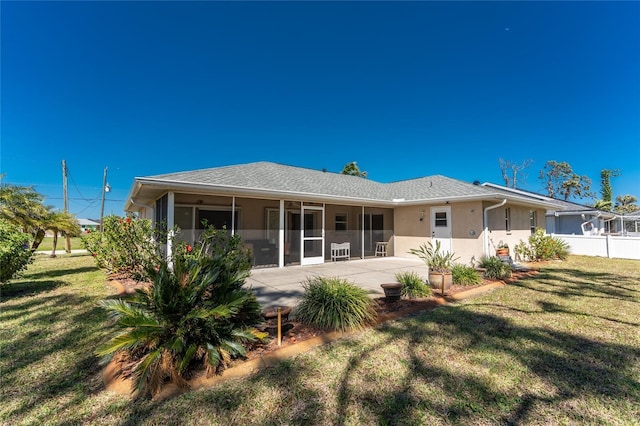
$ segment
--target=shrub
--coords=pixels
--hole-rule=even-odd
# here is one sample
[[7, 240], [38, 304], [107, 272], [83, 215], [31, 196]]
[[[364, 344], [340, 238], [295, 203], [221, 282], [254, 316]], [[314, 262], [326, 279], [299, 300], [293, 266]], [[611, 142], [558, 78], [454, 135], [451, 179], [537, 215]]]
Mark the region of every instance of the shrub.
[[454, 262], [458, 259], [453, 252], [442, 252], [441, 243], [439, 240], [435, 240], [435, 246], [431, 240], [426, 243], [421, 244], [418, 249], [413, 248], [408, 252], [419, 257], [426, 265], [430, 271], [441, 273], [450, 273]]
[[31, 240], [31, 236], [22, 232], [19, 227], [4, 220], [0, 219], [0, 283], [5, 283], [12, 279], [16, 278], [21, 272], [27, 268], [27, 265], [33, 262], [34, 253], [30, 248]]
[[485, 269], [484, 276], [489, 279], [501, 279], [506, 278], [511, 276], [511, 269], [509, 265], [502, 262], [501, 258], [494, 256], [488, 257], [483, 255], [480, 260], [478, 266]]
[[414, 272], [410, 271], [403, 271], [395, 274], [395, 277], [398, 282], [403, 284], [402, 293], [402, 297], [406, 297], [412, 299], [416, 298], [427, 297], [431, 295], [431, 288], [425, 284], [425, 280], [421, 276]]
[[520, 241], [515, 247], [515, 252], [521, 259], [529, 261], [542, 261], [554, 259], [565, 259], [569, 253], [569, 247], [567, 243], [560, 239], [546, 234], [543, 229], [537, 228], [535, 232], [528, 238], [528, 242]]
[[251, 256], [242, 248], [240, 237], [228, 235], [225, 231], [207, 230], [195, 248], [180, 242], [176, 245], [171, 269], [166, 261], [160, 261], [159, 267], [147, 271], [153, 282], [147, 290], [138, 292], [132, 301], [104, 300], [100, 303], [116, 321], [115, 328], [109, 341], [96, 350], [96, 354], [108, 361], [116, 354], [122, 354], [137, 388], [141, 395], [157, 393], [165, 381], [171, 380], [180, 386], [187, 387], [187, 380], [195, 369], [205, 367], [209, 375], [224, 369], [232, 358], [246, 356], [246, 344], [267, 337], [253, 326], [261, 321], [261, 308], [252, 290], [243, 287], [251, 266]]
[[457, 263], [452, 268], [452, 279], [453, 283], [459, 285], [468, 286], [480, 284], [481, 281], [478, 272], [473, 268], [469, 266]]
[[304, 292], [295, 310], [296, 319], [307, 324], [325, 329], [345, 331], [351, 329], [361, 329], [366, 325], [374, 322], [377, 314], [374, 308], [374, 302], [367, 294], [365, 290], [343, 279], [323, 277], [315, 277], [306, 280], [303, 284]]
[[149, 266], [155, 266], [159, 264], [160, 257], [158, 253], [156, 241], [156, 234], [149, 220], [111, 215], [103, 218], [103, 231], [90, 233], [82, 237], [83, 246], [93, 255], [98, 267], [105, 270], [109, 273], [123, 273], [132, 278], [139, 280], [146, 279], [146, 271]]

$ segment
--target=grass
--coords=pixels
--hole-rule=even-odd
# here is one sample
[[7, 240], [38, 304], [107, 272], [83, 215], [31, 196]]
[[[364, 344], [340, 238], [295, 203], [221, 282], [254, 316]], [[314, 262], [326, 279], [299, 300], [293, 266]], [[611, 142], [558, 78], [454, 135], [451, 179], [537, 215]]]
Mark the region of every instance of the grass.
[[566, 261], [542, 264], [539, 274], [477, 298], [392, 322], [297, 357], [246, 378], [230, 381], [211, 389], [195, 391], [166, 401], [133, 401], [102, 389], [99, 364], [91, 351], [104, 339], [109, 322], [96, 301], [114, 293], [88, 256], [51, 259], [40, 257], [23, 278], [2, 291], [0, 306], [2, 370], [0, 421], [4, 424], [226, 424], [230, 425], [311, 424], [584, 424], [633, 425], [640, 421], [640, 262], [573, 256]]
[[[37, 251], [42, 251], [51, 252], [53, 245], [53, 237], [45, 237], [42, 242], [38, 247]], [[85, 248], [81, 241], [81, 237], [74, 237], [70, 238], [71, 246], [71, 250], [80, 250]], [[56, 254], [65, 254], [65, 249], [66, 237], [58, 237], [56, 249]]]

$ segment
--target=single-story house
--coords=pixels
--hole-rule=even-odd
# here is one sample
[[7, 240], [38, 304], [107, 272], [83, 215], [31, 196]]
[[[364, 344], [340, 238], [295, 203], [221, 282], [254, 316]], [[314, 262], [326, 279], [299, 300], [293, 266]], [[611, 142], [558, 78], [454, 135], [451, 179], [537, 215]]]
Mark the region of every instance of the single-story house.
[[[546, 210], [555, 208], [556, 204], [546, 200], [517, 193], [500, 191], [495, 188], [436, 175], [388, 183], [382, 183], [359, 177], [266, 162], [256, 162], [229, 166], [135, 178], [124, 208], [169, 229], [179, 228], [177, 237], [193, 243], [206, 223], [239, 234], [246, 244], [252, 247], [256, 265], [282, 267], [290, 265], [306, 265], [344, 259], [384, 256], [414, 257], [408, 251], [430, 240], [440, 241], [443, 249], [454, 252], [461, 262], [467, 263], [484, 255], [493, 255], [500, 241], [512, 246], [525, 239], [538, 227], [543, 227]], [[338, 257], [332, 247], [348, 247]], [[171, 243], [167, 238], [166, 253], [171, 254]]]
[[100, 222], [89, 219], [79, 218], [77, 220], [82, 232], [87, 233], [97, 231], [100, 226]]
[[555, 207], [548, 209], [545, 214], [546, 222], [545, 220], [546, 232], [550, 234], [573, 235], [598, 235], [619, 233], [622, 228], [620, 220], [621, 216], [615, 213], [597, 209], [593, 207], [580, 204], [568, 201], [561, 200], [524, 190], [509, 188], [490, 183], [485, 183], [482, 185], [495, 190], [507, 194], [517, 194], [525, 196], [554, 204]]

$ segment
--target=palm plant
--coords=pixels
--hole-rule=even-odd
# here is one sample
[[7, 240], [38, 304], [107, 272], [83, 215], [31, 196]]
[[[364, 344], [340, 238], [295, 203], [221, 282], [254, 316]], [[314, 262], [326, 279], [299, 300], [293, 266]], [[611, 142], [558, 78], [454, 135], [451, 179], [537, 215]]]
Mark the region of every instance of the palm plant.
[[42, 225], [43, 222], [50, 213], [51, 207], [43, 205], [44, 197], [31, 186], [23, 186], [1, 183], [4, 173], [0, 177], [0, 218], [5, 220], [20, 227], [24, 233], [28, 233], [32, 235], [32, 251], [36, 250], [44, 238], [45, 234], [45, 230]]
[[59, 232], [63, 232], [71, 236], [76, 236], [80, 234], [80, 227], [74, 216], [68, 213], [64, 212], [51, 211], [44, 220], [42, 224], [43, 227], [53, 232], [52, 251], [50, 257], [56, 257], [56, 250]]
[[116, 331], [110, 340], [95, 352], [107, 362], [116, 354], [122, 354], [127, 361], [137, 391], [141, 394], [156, 394], [167, 379], [182, 387], [188, 387], [187, 380], [196, 368], [205, 367], [208, 375], [223, 370], [233, 358], [246, 356], [246, 345], [267, 336], [252, 326], [261, 321], [261, 309], [253, 291], [242, 287], [249, 274], [251, 259], [247, 252], [241, 249], [239, 237], [227, 235], [224, 231], [206, 232], [196, 249], [184, 244], [177, 247], [171, 265], [163, 260], [157, 269], [151, 267], [148, 273], [152, 282], [147, 290], [139, 291], [132, 301], [114, 300], [102, 300], [101, 304], [116, 321]]
[[458, 259], [453, 252], [443, 252], [441, 246], [440, 240], [435, 240], [435, 246], [432, 241], [429, 241], [420, 245], [418, 249], [410, 249], [410, 253], [415, 255], [424, 261], [430, 271], [441, 273], [450, 273], [454, 263]]

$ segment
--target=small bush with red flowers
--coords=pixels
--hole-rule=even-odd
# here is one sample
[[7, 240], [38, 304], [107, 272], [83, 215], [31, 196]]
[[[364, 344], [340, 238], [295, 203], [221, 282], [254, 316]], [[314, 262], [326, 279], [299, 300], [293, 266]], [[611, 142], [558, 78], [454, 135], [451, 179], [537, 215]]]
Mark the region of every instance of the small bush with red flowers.
[[149, 220], [130, 217], [122, 217], [114, 215], [103, 218], [103, 231], [90, 233], [82, 237], [83, 246], [93, 255], [97, 265], [109, 273], [120, 273], [137, 280], [144, 280], [147, 276], [146, 270], [151, 266], [159, 264], [160, 258], [158, 249], [156, 232]]

